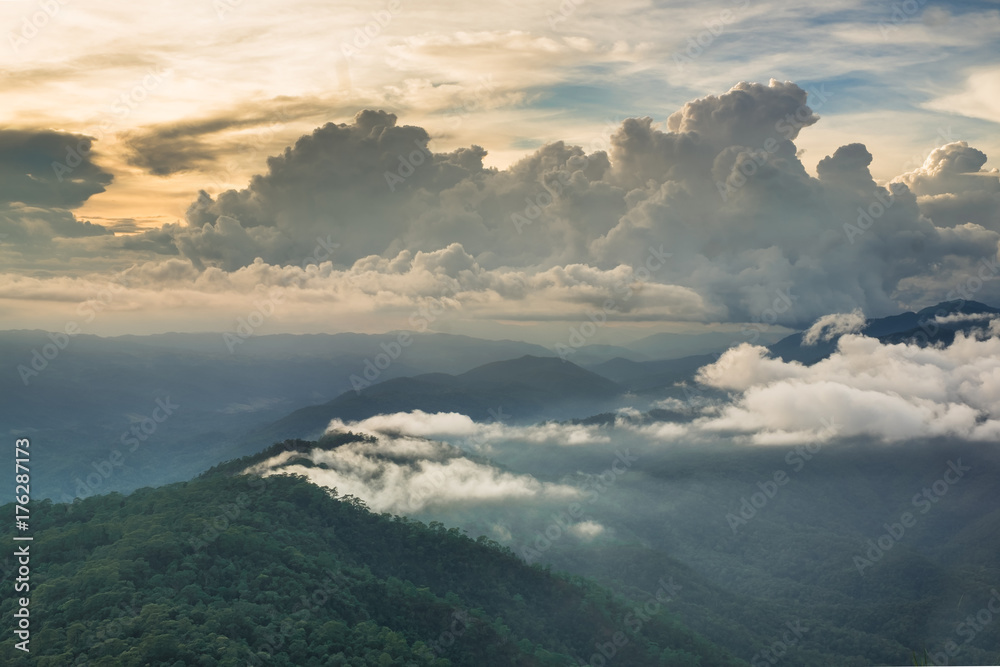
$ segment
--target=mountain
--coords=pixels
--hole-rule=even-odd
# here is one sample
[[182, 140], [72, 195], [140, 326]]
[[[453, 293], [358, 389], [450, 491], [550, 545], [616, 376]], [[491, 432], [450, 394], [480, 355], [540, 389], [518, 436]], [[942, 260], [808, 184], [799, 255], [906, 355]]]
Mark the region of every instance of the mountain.
[[[488, 362], [529, 354], [550, 355], [544, 347], [513, 341], [495, 341], [447, 334], [394, 332], [389, 334], [253, 335], [245, 339], [233, 334], [174, 333], [145, 336], [102, 337], [82, 334], [70, 336], [39, 331], [0, 331], [0, 385], [5, 405], [0, 414], [0, 432], [10, 437], [32, 436], [46, 445], [38, 451], [38, 473], [32, 477], [35, 496], [67, 500], [112, 490], [123, 491], [185, 479], [220, 461], [246, 452], [237, 448], [245, 435], [303, 407], [327, 402], [352, 388], [352, 377], [382, 380], [431, 372], [462, 373]], [[7, 477], [0, 480], [1, 493], [13, 493], [13, 481]], [[166, 414], [160, 404], [178, 406]]]
[[[974, 329], [982, 329], [992, 317], [1000, 316], [1000, 309], [995, 308], [975, 301], [953, 300], [925, 308], [917, 312], [908, 312], [888, 317], [867, 319], [860, 333], [888, 344], [907, 343], [922, 345], [951, 344], [957, 332], [969, 333]], [[773, 355], [787, 361], [798, 361], [809, 365], [827, 357], [835, 351], [839, 336], [810, 345], [803, 345], [803, 333], [799, 332], [788, 336], [769, 347]]]
[[605, 362], [615, 358], [623, 358], [634, 361], [647, 361], [652, 358], [645, 354], [620, 346], [604, 344], [589, 344], [578, 347], [557, 348], [557, 353], [562, 352], [566, 359], [584, 367]]
[[[967, 333], [977, 328], [982, 328], [989, 318], [1000, 315], [1000, 310], [978, 302], [958, 300], [940, 303], [916, 312], [907, 312], [882, 318], [869, 318], [860, 333], [876, 338], [885, 343], [950, 344], [958, 331]], [[724, 347], [718, 347], [714, 353], [693, 355], [653, 361], [632, 360], [620, 357], [587, 366], [589, 370], [621, 384], [632, 392], [667, 394], [677, 397], [684, 397], [676, 388], [677, 383], [692, 383], [696, 370], [715, 361]], [[798, 332], [784, 337], [767, 347], [775, 357], [811, 364], [827, 357], [835, 351], [839, 336], [810, 345], [802, 344], [804, 332]], [[669, 341], [678, 334], [657, 334], [642, 340], [654, 342], [658, 340]], [[728, 334], [705, 334], [706, 339], [717, 341]], [[935, 318], [948, 318], [948, 321], [939, 321]]]
[[522, 424], [542, 419], [584, 416], [607, 409], [625, 391], [617, 383], [560, 358], [527, 356], [487, 364], [458, 375], [438, 373], [391, 379], [344, 394], [325, 404], [300, 409], [261, 430], [250, 442], [255, 445], [282, 439], [315, 437], [323, 432], [332, 419], [358, 420], [381, 414], [418, 410], [426, 412], [459, 412], [479, 421], [488, 421], [502, 415]]
[[616, 358], [601, 364], [590, 366], [589, 370], [619, 383], [634, 391], [642, 391], [671, 386], [678, 382], [689, 381], [698, 368], [713, 362], [718, 358], [718, 354], [702, 354], [672, 359], [644, 362], [637, 362], [621, 358]]
[[[33, 531], [30, 590], [31, 656], [13, 648], [19, 639], [10, 633], [0, 644], [0, 654], [5, 665], [124, 667], [194, 665], [275, 665], [279, 667], [343, 665], [568, 666], [610, 659], [621, 665], [746, 665], [687, 629], [655, 598], [640, 618], [626, 601], [584, 579], [560, 576], [523, 563], [508, 550], [483, 538], [474, 541], [457, 530], [369, 512], [358, 499], [338, 497], [299, 478], [215, 475], [122, 496], [116, 492], [69, 505], [44, 502], [32, 507]], [[0, 606], [5, 617], [13, 617], [15, 596], [5, 596]], [[15, 577], [16, 567], [7, 556], [4, 580]]]

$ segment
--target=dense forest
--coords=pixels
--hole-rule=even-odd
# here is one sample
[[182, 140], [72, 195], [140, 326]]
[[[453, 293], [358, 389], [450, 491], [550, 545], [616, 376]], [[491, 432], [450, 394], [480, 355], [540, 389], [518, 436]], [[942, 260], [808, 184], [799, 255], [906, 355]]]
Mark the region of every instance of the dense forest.
[[[243, 462], [217, 468], [194, 480], [154, 489], [92, 497], [69, 505], [43, 500], [32, 507], [34, 530], [31, 602], [32, 636], [30, 657], [14, 648], [14, 637], [1, 643], [3, 664], [47, 666], [234, 665], [318, 666], [461, 665], [746, 665], [687, 629], [671, 612], [669, 581], [642, 601], [627, 600], [585, 579], [558, 575], [538, 565], [528, 566], [508, 549], [484, 538], [474, 540], [455, 529], [372, 512], [357, 498], [340, 496], [293, 476], [255, 477], [232, 474]], [[12, 618], [14, 600], [7, 596], [1, 605], [4, 618]], [[4, 564], [5, 580], [13, 575], [9, 558]]]

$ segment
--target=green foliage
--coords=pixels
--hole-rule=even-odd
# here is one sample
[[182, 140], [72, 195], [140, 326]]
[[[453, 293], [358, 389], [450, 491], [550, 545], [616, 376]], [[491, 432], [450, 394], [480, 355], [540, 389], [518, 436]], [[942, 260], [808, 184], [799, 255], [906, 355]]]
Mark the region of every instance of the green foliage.
[[[510, 551], [487, 539], [472, 540], [458, 530], [370, 512], [361, 501], [336, 495], [291, 475], [264, 479], [229, 474], [248, 462], [226, 464], [197, 480], [155, 489], [140, 489], [126, 498], [115, 493], [67, 505], [40, 503], [32, 515], [36, 537], [32, 545], [32, 652], [30, 658], [14, 648], [14, 638], [0, 642], [0, 660], [4, 665], [67, 666], [273, 665], [277, 666], [502, 665], [566, 666], [589, 662], [597, 644], [605, 645], [616, 632], [626, 631], [627, 643], [615, 649], [616, 665], [743, 665], [662, 613], [631, 635], [623, 622], [630, 609], [588, 579], [562, 577], [523, 563]], [[0, 613], [10, 619], [15, 601], [8, 595], [0, 605]]]

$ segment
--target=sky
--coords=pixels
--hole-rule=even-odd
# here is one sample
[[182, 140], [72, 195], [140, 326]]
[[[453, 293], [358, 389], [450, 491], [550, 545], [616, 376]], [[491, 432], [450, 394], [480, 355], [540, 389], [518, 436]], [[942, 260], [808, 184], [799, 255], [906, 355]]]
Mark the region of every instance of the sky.
[[404, 0], [366, 3], [239, 0], [152, 2], [135, 7], [104, 1], [0, 1], [0, 314], [7, 329], [75, 330], [102, 335], [175, 331], [229, 331], [248, 321], [255, 333], [381, 331], [418, 328], [555, 345], [590, 321], [593, 342], [626, 342], [657, 331], [738, 330], [747, 322], [802, 329], [831, 312], [883, 316], [958, 297], [1000, 304], [997, 257], [1000, 234], [1000, 3], [996, 2], [648, 2], [501, 2], [482, 5]]

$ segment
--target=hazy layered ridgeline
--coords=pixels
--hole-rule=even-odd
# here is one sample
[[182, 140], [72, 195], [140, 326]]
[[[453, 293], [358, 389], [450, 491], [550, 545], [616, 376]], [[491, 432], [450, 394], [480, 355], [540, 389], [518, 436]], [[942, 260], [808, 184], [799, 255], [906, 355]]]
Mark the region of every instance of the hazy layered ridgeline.
[[[938, 655], [960, 645], [962, 660], [978, 665], [996, 661], [995, 630], [976, 616], [993, 613], [1000, 513], [992, 498], [1000, 478], [992, 414], [997, 308], [955, 300], [911, 314], [868, 320], [857, 314], [829, 317], [766, 348], [744, 343], [712, 353], [642, 361], [613, 357], [583, 368], [543, 348], [462, 337], [417, 335], [429, 373], [383, 378], [316, 404], [331, 368], [364, 369], [364, 349], [384, 349], [386, 336], [255, 336], [240, 359], [219, 350], [221, 337], [183, 335], [80, 340], [79, 354], [18, 410], [25, 424], [68, 385], [101, 388], [102, 400], [30, 436], [48, 447], [35, 460], [42, 471], [66, 470], [64, 477], [36, 475], [48, 498], [33, 518], [36, 550], [63, 554], [39, 567], [37, 598], [59, 613], [44, 615], [40, 634], [49, 646], [38, 664], [65, 664], [84, 655], [93, 664], [170, 664], [200, 659], [287, 664], [350, 664], [351, 657], [419, 664], [570, 664], [617, 657], [630, 664], [755, 664], [782, 653], [794, 664], [904, 664], [913, 652]], [[155, 405], [166, 418], [146, 435], [140, 417], [121, 420], [138, 398], [110, 388], [161, 382], [172, 372], [188, 380]], [[505, 585], [489, 604], [467, 596], [496, 581], [498, 564], [524, 583]], [[605, 600], [586, 610], [564, 597], [581, 586]], [[134, 452], [101, 435], [113, 425], [141, 442]], [[275, 564], [241, 560], [242, 554], [274, 552]], [[226, 459], [201, 476], [183, 473], [184, 456], [200, 471]], [[457, 561], [469, 568], [467, 585], [453, 578]], [[41, 340], [45, 333], [11, 333], [7, 340]], [[284, 562], [291, 553], [311, 564], [303, 571]], [[548, 567], [590, 580], [552, 579]], [[297, 392], [256, 395], [285, 382]], [[16, 578], [17, 560], [6, 558], [5, 578]], [[275, 384], [248, 382], [266, 372]], [[190, 482], [135, 492], [176, 479]], [[17, 664], [12, 638], [3, 650]], [[772, 391], [787, 398], [760, 403]]]

